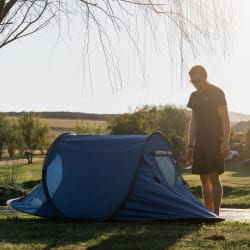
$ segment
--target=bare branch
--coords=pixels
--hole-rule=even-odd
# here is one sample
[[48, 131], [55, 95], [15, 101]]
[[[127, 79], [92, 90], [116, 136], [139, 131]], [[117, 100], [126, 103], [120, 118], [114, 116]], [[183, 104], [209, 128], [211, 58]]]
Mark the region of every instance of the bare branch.
[[[88, 46], [84, 50], [84, 55], [86, 59], [91, 57], [88, 51], [91, 40], [90, 33], [98, 35], [107, 69], [108, 76], [111, 83], [112, 91], [115, 91], [117, 83], [122, 85], [120, 76], [119, 61], [117, 57], [117, 46], [114, 46], [113, 39], [115, 39], [118, 44], [120, 39], [125, 33], [133, 45], [137, 55], [144, 79], [145, 81], [145, 63], [146, 57], [142, 59], [143, 49], [147, 46], [147, 42], [140, 34], [145, 30], [150, 31], [151, 36], [147, 39], [154, 42], [155, 48], [160, 50], [163, 43], [168, 50], [168, 56], [173, 58], [172, 53], [178, 51], [181, 64], [183, 65], [186, 57], [185, 55], [190, 52], [195, 56], [204, 50], [213, 51], [216, 44], [221, 43], [222, 50], [227, 50], [227, 45], [229, 30], [230, 16], [227, 15], [226, 8], [222, 5], [223, 1], [232, 1], [230, 0], [210, 0], [208, 1], [196, 0], [105, 0], [0, 0], [0, 48], [16, 40], [30, 35], [42, 29], [51, 23], [58, 25], [58, 35], [63, 28], [62, 25], [66, 23], [69, 35], [70, 30], [70, 26], [75, 16], [80, 16], [86, 31], [85, 35], [86, 39], [83, 46]], [[162, 37], [162, 33], [167, 40], [159, 42]]]

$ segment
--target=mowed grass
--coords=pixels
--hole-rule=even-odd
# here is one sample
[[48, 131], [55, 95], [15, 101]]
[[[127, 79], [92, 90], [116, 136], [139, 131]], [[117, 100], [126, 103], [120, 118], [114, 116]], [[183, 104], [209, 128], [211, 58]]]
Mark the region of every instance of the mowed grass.
[[[21, 249], [25, 250], [34, 249], [56, 249], [60, 250], [77, 249], [97, 249], [104, 250], [135, 249], [152, 250], [175, 249], [179, 250], [188, 249], [233, 249], [239, 250], [250, 249], [250, 223], [228, 222], [222, 222], [214, 224], [182, 224], [162, 222], [118, 223], [105, 222], [101, 223], [95, 222], [78, 222], [54, 221], [20, 213], [15, 215], [0, 215], [0, 249]], [[234, 198], [236, 203], [243, 207], [247, 207], [249, 203], [249, 198], [250, 170], [242, 167], [240, 162], [227, 164], [225, 174], [221, 175], [224, 183], [225, 193], [223, 204], [230, 204]], [[39, 180], [41, 176], [42, 160], [31, 165], [25, 164], [19, 167], [18, 180], [21, 183], [26, 183], [33, 180]], [[195, 193], [200, 193], [200, 182], [198, 177], [191, 174], [189, 169], [182, 172], [185, 179], [188, 183], [191, 190]]]
[[41, 180], [42, 172], [43, 158], [42, 158], [38, 160], [35, 160], [33, 164], [29, 164], [27, 163], [18, 165], [13, 167], [10, 165], [4, 165], [0, 166], [0, 179], [1, 177], [3, 178], [7, 175], [11, 175], [12, 173], [16, 176], [15, 181], [16, 179], [16, 185], [21, 187], [23, 183], [30, 182], [35, 182]]
[[130, 249], [134, 250], [138, 249], [149, 250], [178, 249], [182, 250], [185, 249], [234, 249], [242, 250], [250, 248], [250, 223], [232, 223], [226, 222], [209, 225], [201, 224], [184, 224], [168, 223], [164, 222], [160, 223], [118, 223], [102, 222], [104, 223], [90, 222], [86, 223], [82, 222], [72, 222], [54, 221], [43, 219], [39, 219], [31, 216], [19, 215], [18, 217], [13, 215], [5, 216], [0, 214], [0, 249], [21, 249], [25, 250], [42, 249], [58, 249], [63, 250], [76, 249], [109, 250]]

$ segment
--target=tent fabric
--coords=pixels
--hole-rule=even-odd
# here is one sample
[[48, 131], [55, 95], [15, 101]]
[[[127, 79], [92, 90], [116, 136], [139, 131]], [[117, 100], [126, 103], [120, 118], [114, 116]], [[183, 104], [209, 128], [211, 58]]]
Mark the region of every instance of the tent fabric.
[[48, 202], [44, 193], [43, 188], [41, 183], [38, 184], [38, 185], [33, 188], [33, 190], [24, 197], [17, 198], [15, 199], [11, 199], [7, 201], [7, 205], [20, 212], [26, 213], [28, 214], [51, 218], [57, 218], [59, 217], [55, 210], [54, 210]]
[[102, 135], [94, 136], [65, 134], [58, 137], [49, 149], [44, 163], [41, 183], [29, 194], [25, 197], [8, 201], [9, 205], [15, 209], [28, 213], [40, 216], [52, 218], [73, 219], [103, 221], [107, 220], [120, 221], [163, 220], [182, 220], [187, 219], [203, 221], [218, 221], [223, 220], [209, 211], [193, 196], [184, 183], [181, 174], [175, 161], [171, 155], [172, 151], [166, 138], [160, 132], [156, 132], [151, 135]]
[[[62, 138], [51, 151], [44, 168], [43, 179], [43, 185], [48, 196], [53, 203], [56, 210], [60, 212], [63, 217], [102, 220], [108, 218], [111, 212], [116, 209], [123, 200], [127, 192], [136, 170], [140, 157], [140, 153], [147, 138], [146, 136], [79, 136], [69, 135]], [[60, 175], [61, 179], [56, 181], [57, 184], [53, 183], [53, 178]], [[60, 170], [61, 174], [55, 174]]]

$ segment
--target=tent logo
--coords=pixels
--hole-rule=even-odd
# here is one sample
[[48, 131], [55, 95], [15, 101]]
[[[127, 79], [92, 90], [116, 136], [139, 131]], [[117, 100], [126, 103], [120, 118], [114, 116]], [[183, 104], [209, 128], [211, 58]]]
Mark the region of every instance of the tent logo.
[[42, 204], [41, 200], [38, 198], [34, 198], [32, 201], [32, 205], [37, 206], [41, 206]]

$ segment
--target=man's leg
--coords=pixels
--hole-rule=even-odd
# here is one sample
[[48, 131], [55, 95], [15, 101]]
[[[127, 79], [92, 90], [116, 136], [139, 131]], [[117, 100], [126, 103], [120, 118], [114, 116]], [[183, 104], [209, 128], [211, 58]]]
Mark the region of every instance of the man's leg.
[[216, 173], [212, 174], [204, 175], [200, 175], [200, 177], [202, 185], [202, 191], [205, 204], [206, 207], [211, 211], [218, 215], [219, 215], [219, 211], [222, 199], [223, 194], [223, 190], [219, 175]]
[[218, 215], [219, 215], [219, 211], [222, 199], [223, 193], [223, 188], [220, 180], [220, 176], [216, 173], [209, 175], [212, 186], [213, 194], [213, 199], [214, 213]]
[[212, 212], [214, 212], [213, 192], [213, 187], [210, 179], [210, 175], [200, 175], [200, 178], [202, 186], [202, 191], [203, 197], [205, 204], [206, 207]]

